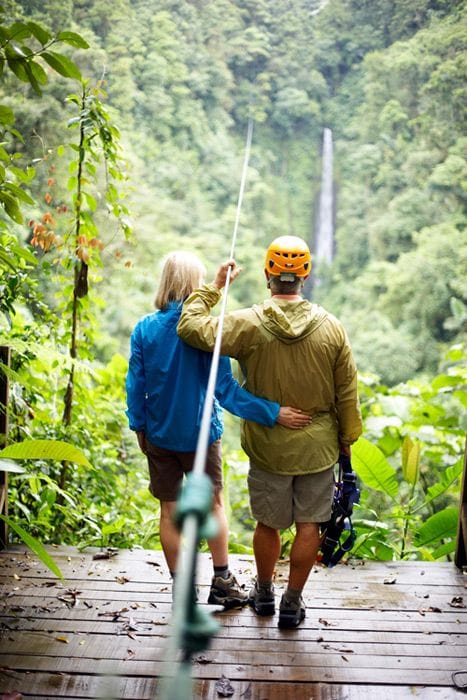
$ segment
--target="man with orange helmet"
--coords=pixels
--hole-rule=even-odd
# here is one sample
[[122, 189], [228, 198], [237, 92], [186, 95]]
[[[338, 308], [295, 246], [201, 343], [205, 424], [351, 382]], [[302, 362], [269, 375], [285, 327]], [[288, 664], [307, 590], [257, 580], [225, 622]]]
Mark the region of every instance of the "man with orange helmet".
[[[313, 418], [310, 424], [294, 432], [279, 425], [269, 429], [247, 420], [242, 423], [242, 446], [250, 459], [248, 482], [252, 514], [257, 522], [253, 542], [257, 571], [256, 580], [248, 601], [259, 616], [275, 614], [275, 600], [272, 579], [281, 548], [280, 532], [295, 523], [296, 533], [291, 549], [288, 586], [280, 601], [278, 625], [282, 628], [296, 628], [306, 615], [302, 592], [320, 547], [319, 523], [330, 519], [334, 484], [334, 468], [340, 452], [350, 455], [350, 446], [361, 434], [362, 426], [357, 393], [357, 370], [346, 333], [340, 321], [318, 305], [302, 298], [302, 288], [312, 268], [311, 254], [305, 241], [294, 236], [282, 236], [272, 241], [266, 253], [265, 274], [272, 297], [259, 305], [227, 314], [224, 319], [221, 352], [237, 359], [245, 376], [245, 386], [250, 392], [284, 404], [296, 406]], [[210, 315], [210, 310], [219, 300], [230, 266], [232, 282], [240, 271], [233, 259], [219, 266], [214, 282], [194, 291], [185, 303], [178, 327], [178, 334], [188, 343], [204, 350], [213, 350], [219, 321]]]

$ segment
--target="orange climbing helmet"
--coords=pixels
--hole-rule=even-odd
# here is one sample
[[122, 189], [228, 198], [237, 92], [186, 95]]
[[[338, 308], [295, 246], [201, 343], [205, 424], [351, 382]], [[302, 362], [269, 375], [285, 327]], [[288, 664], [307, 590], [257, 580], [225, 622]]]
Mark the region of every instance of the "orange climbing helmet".
[[304, 240], [295, 236], [286, 235], [274, 239], [269, 246], [266, 254], [265, 269], [270, 275], [279, 276], [286, 274], [296, 277], [305, 277], [310, 274], [312, 265], [311, 258], [311, 254], [308, 246]]

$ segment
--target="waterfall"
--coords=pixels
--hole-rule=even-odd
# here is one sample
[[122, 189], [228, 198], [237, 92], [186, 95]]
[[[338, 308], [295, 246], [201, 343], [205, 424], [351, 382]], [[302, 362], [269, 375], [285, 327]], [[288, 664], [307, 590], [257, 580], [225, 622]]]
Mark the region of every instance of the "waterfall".
[[323, 137], [321, 187], [319, 202], [319, 209], [317, 230], [315, 240], [315, 258], [318, 263], [322, 261], [328, 264], [332, 263], [333, 255], [334, 212], [333, 191], [333, 152], [332, 131], [328, 128], [324, 128]]

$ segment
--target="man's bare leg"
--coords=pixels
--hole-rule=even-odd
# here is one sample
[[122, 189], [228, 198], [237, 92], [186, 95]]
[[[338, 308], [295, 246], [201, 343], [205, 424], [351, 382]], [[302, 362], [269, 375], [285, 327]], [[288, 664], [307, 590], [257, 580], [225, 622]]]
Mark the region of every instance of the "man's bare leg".
[[319, 524], [313, 523], [296, 523], [296, 536], [292, 545], [290, 553], [289, 578], [288, 587], [294, 590], [302, 591], [305, 585], [311, 570], [316, 560], [320, 544]]
[[257, 576], [258, 582], [262, 583], [271, 582], [274, 572], [275, 567], [279, 558], [281, 545], [280, 535], [279, 531], [263, 524], [258, 521], [253, 538], [253, 543], [257, 572]]

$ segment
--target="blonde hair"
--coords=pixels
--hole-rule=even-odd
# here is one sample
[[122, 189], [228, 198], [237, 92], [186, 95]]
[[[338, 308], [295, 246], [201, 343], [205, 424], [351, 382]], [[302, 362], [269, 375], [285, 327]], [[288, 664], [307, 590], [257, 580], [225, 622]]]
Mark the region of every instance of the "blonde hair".
[[193, 253], [180, 251], [176, 251], [167, 255], [164, 261], [160, 283], [155, 298], [155, 307], [159, 309], [164, 309], [170, 301], [178, 301], [181, 303], [190, 295], [193, 290], [201, 286], [206, 275], [206, 270], [200, 259]]

